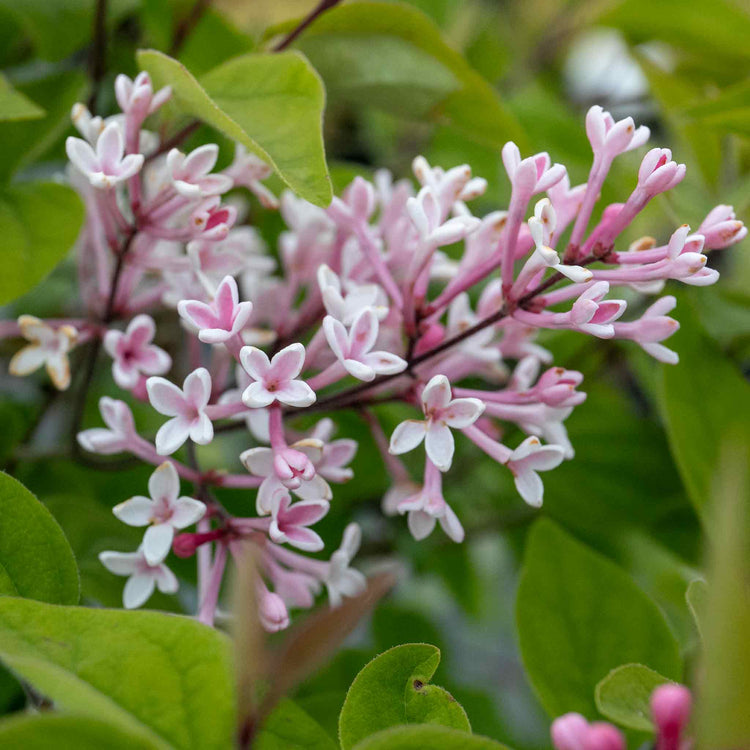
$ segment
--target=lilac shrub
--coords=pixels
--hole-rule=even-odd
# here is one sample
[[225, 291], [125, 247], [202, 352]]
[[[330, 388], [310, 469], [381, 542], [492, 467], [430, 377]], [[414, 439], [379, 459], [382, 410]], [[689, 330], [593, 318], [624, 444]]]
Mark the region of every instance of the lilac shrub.
[[[71, 320], [20, 317], [13, 331], [29, 341], [12, 359], [10, 372], [22, 376], [44, 366], [57, 389], [71, 384], [68, 354], [84, 342], [102, 342], [117, 386], [167, 418], [154, 437], [140, 435], [127, 402], [105, 397], [98, 403], [105, 426], [82, 430], [77, 437], [83, 451], [104, 456], [124, 452], [154, 467], [146, 495], [125, 499], [113, 509], [117, 519], [146, 531], [135, 553], [103, 552], [99, 559], [115, 575], [127, 576], [122, 603], [128, 608], [141, 606], [155, 589], [173, 593], [179, 585], [167, 562], [170, 551], [185, 558], [197, 553], [199, 620], [213, 624], [227, 562], [252, 542], [258, 550], [257, 598], [263, 627], [273, 632], [289, 625], [289, 609], [310, 607], [324, 586], [332, 606], [363, 590], [366, 578], [352, 566], [362, 535], [354, 523], [346, 528], [341, 546], [326, 561], [313, 557], [325, 544], [313, 527], [329, 511], [334, 485], [351, 480], [356, 441], [336, 434], [335, 420], [326, 415], [305, 433], [292, 427], [295, 416], [354, 408], [364, 415], [393, 482], [382, 503], [386, 514], [405, 516], [415, 539], [427, 537], [437, 524], [456, 543], [465, 537], [459, 514], [442, 497], [442, 476], [451, 469], [458, 434], [510, 471], [522, 501], [541, 507], [544, 490], [541, 474], [575, 457], [564, 422], [585, 400], [581, 373], [554, 366], [554, 355], [535, 340], [542, 329], [569, 330], [600, 339], [630, 339], [662, 363], [676, 364], [679, 356], [664, 343], [680, 326], [670, 315], [676, 303], [672, 295], [659, 296], [669, 279], [700, 287], [715, 283], [719, 273], [707, 265], [708, 253], [738, 242], [748, 232], [729, 206], [717, 206], [693, 233], [685, 224], [660, 241], [646, 236], [623, 248], [619, 238], [650, 200], [680, 184], [686, 172], [667, 149], [655, 148], [644, 154], [631, 195], [598, 211], [600, 193], [615, 158], [645, 145], [650, 131], [592, 106], [585, 121], [594, 157], [587, 183], [571, 187], [565, 167], [543, 153], [524, 157], [513, 142], [501, 151], [511, 189], [509, 207], [476, 217], [469, 206], [488, 186], [465, 165], [445, 170], [417, 157], [412, 165], [417, 185], [379, 170], [370, 181], [358, 177], [324, 210], [285, 191], [278, 199], [263, 183], [271, 168], [238, 144], [231, 166], [217, 172], [218, 145], [203, 145], [187, 154], [166, 147], [143, 125], [171, 96], [168, 88], [155, 92], [147, 73], [133, 80], [119, 75], [114, 87], [121, 114], [102, 119], [77, 104], [72, 119], [81, 136], [68, 138], [69, 178], [86, 204], [86, 222], [77, 246], [80, 295], [87, 315]], [[247, 472], [202, 471], [193, 459], [182, 462], [173, 455], [187, 444], [209, 445], [230, 427], [247, 428], [247, 448], [237, 457]], [[275, 253], [268, 253], [256, 230], [241, 224], [243, 207], [229, 192], [246, 187], [268, 211], [279, 209], [286, 226]], [[191, 339], [192, 371], [176, 384], [153, 315], [172, 310]], [[409, 405], [415, 414], [386, 437], [378, 417], [377, 404], [394, 401]], [[248, 516], [231, 516], [211, 492], [220, 487], [248, 490]], [[424, 480], [415, 484], [400, 457], [425, 446]], [[657, 297], [645, 311], [625, 319], [628, 305], [615, 289]], [[590, 748], [563, 738], [581, 730], [570, 718], [557, 729], [557, 748]], [[527, 435], [516, 445], [503, 442], [509, 425]], [[195, 497], [181, 496], [180, 479], [193, 484]]]

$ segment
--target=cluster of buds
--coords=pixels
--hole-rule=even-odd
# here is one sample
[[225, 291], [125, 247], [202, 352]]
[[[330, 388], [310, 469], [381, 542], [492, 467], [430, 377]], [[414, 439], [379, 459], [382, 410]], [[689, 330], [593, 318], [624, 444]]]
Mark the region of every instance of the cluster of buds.
[[[655, 750], [689, 750], [694, 746], [692, 741], [686, 734], [692, 707], [692, 696], [689, 689], [679, 684], [667, 683], [656, 687], [650, 696], [650, 709], [656, 732]], [[596, 722], [590, 723], [579, 713], [569, 713], [555, 719], [551, 727], [551, 738], [555, 750], [626, 750], [627, 744], [621, 731], [608, 722]]]
[[[103, 553], [102, 562], [115, 573], [129, 576], [124, 597], [126, 607], [142, 604], [153, 590], [174, 591], [178, 583], [165, 564], [166, 554], [197, 555], [200, 619], [213, 622], [226, 563], [250, 542], [259, 548], [258, 603], [266, 629], [285, 628], [291, 607], [310, 607], [324, 585], [333, 604], [362, 590], [366, 579], [350, 565], [361, 541], [357, 525], [348, 526], [340, 549], [327, 561], [309, 556], [323, 548], [323, 540], [311, 527], [326, 514], [334, 497], [331, 485], [350, 480], [357, 444], [349, 438], [333, 439], [335, 423], [326, 416], [305, 432], [294, 431], [298, 415], [354, 409], [369, 426], [393, 483], [382, 502], [385, 513], [407, 515], [410, 532], [419, 540], [439, 526], [455, 542], [465, 535], [459, 516], [443, 498], [442, 479], [453, 463], [455, 435], [459, 433], [511, 473], [522, 500], [537, 508], [543, 501], [542, 473], [574, 457], [563, 422], [584, 399], [581, 373], [553, 366], [551, 353], [534, 341], [540, 329], [569, 329], [603, 339], [631, 339], [660, 361], [677, 362], [677, 355], [662, 344], [679, 326], [669, 315], [675, 298], [661, 297], [637, 318], [623, 322], [627, 302], [609, 295], [613, 285], [653, 295], [671, 278], [699, 286], [714, 283], [718, 274], [706, 267], [706, 252], [738, 242], [747, 232], [730, 207], [716, 207], [694, 234], [680, 226], [664, 245], [647, 237], [620, 251], [615, 240], [650, 199], [678, 184], [686, 171], [665, 148], [646, 153], [631, 196], [592, 217], [610, 165], [619, 154], [644, 145], [649, 131], [593, 107], [585, 120], [595, 158], [587, 184], [570, 188], [566, 170], [543, 153], [524, 158], [512, 142], [502, 152], [512, 192], [508, 210], [475, 217], [467, 204], [487, 187], [466, 165], [443, 171], [419, 156], [412, 165], [419, 187], [379, 170], [371, 182], [358, 177], [324, 210], [286, 192], [278, 199], [260, 182], [271, 170], [238, 145], [233, 164], [215, 173], [218, 146], [204, 145], [187, 154], [161, 148], [157, 136], [143, 128], [144, 120], [169, 98], [142, 73], [133, 81], [120, 75], [115, 87], [122, 114], [102, 120], [77, 105], [72, 117], [83, 138], [69, 138], [70, 178], [85, 202], [88, 217], [77, 248], [85, 318], [42, 321], [23, 316], [15, 330], [31, 342], [10, 364], [19, 376], [45, 364], [59, 389], [69, 385], [68, 351], [84, 342], [102, 341], [116, 385], [168, 418], [152, 439], [138, 434], [127, 402], [103, 397], [99, 408], [107, 427], [83, 430], [77, 438], [82, 449], [97, 454], [129, 453], [157, 467], [149, 485], [150, 497], [133, 497], [114, 511], [127, 524], [149, 527], [137, 553]], [[191, 446], [216, 442], [229, 430], [243, 430], [249, 445], [236, 459], [236, 472], [199, 469]], [[248, 196], [237, 188], [249, 190], [269, 211], [278, 208], [287, 227], [269, 254], [257, 232], [242, 223]], [[154, 313], [181, 321], [191, 371], [175, 385], [170, 357], [159, 345]], [[400, 423], [388, 438], [381, 425], [377, 405], [396, 400], [415, 408], [415, 418]], [[220, 486], [248, 490], [248, 517], [232, 517], [213, 495]], [[415, 482], [401, 456], [423, 445], [426, 455], [423, 481]], [[502, 440], [511, 425], [526, 435], [512, 446]], [[180, 497], [180, 479], [193, 484], [196, 498]]]

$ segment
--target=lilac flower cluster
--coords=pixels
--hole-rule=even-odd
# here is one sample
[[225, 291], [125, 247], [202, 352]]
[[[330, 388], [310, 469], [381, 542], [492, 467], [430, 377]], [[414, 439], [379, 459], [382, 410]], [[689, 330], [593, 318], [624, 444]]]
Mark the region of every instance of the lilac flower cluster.
[[[139, 434], [126, 402], [102, 397], [99, 408], [106, 427], [83, 430], [77, 438], [84, 451], [104, 455], [126, 452], [156, 467], [149, 483], [150, 497], [134, 497], [113, 509], [122, 522], [147, 528], [140, 548], [134, 553], [104, 552], [100, 560], [115, 574], [127, 576], [124, 606], [139, 607], [155, 589], [174, 592], [178, 583], [164, 562], [169, 552], [198, 558], [199, 619], [213, 623], [227, 557], [241, 555], [247, 539], [259, 548], [258, 603], [265, 628], [278, 631], [289, 623], [289, 608], [310, 606], [324, 585], [332, 605], [363, 590], [365, 578], [350, 565], [361, 541], [358, 527], [351, 524], [329, 562], [307, 556], [325, 546], [312, 526], [328, 512], [335, 484], [350, 480], [356, 442], [334, 437], [335, 423], [324, 417], [308, 433], [297, 433], [289, 423], [296, 415], [356, 408], [368, 424], [394, 483], [382, 502], [386, 514], [406, 514], [413, 537], [423, 539], [439, 524], [451, 540], [463, 540], [460, 518], [444, 500], [441, 480], [452, 464], [457, 432], [511, 472], [522, 500], [537, 508], [543, 501], [541, 473], [574, 456], [563, 422], [584, 399], [581, 373], [552, 366], [552, 354], [534, 341], [541, 329], [570, 329], [603, 339], [631, 339], [662, 362], [675, 363], [678, 355], [661, 343], [677, 329], [673, 297], [662, 296], [640, 316], [625, 322], [626, 301], [609, 296], [613, 285], [655, 295], [669, 278], [700, 286], [715, 282], [719, 274], [706, 266], [707, 251], [725, 248], [747, 232], [728, 205], [714, 208], [695, 233], [680, 226], [664, 245], [645, 237], [623, 250], [616, 239], [651, 199], [680, 183], [686, 171], [666, 149], [653, 149], [643, 157], [635, 188], [625, 202], [609, 205], [593, 219], [601, 189], [614, 158], [646, 144], [648, 130], [593, 106], [585, 121], [594, 156], [588, 183], [571, 188], [565, 168], [543, 153], [524, 158], [512, 142], [502, 150], [512, 196], [507, 210], [475, 217], [468, 206], [487, 186], [467, 165], [444, 170], [418, 156], [413, 165], [419, 189], [380, 170], [371, 182], [358, 177], [324, 210], [286, 192], [278, 199], [261, 183], [271, 169], [239, 145], [229, 168], [215, 172], [219, 147], [205, 144], [188, 154], [163, 148], [143, 122], [169, 98], [169, 89], [154, 92], [147, 73], [133, 80], [119, 76], [115, 88], [122, 114], [101, 120], [77, 104], [72, 119], [83, 138], [68, 138], [69, 176], [85, 203], [87, 219], [77, 247], [84, 319], [43, 321], [23, 315], [14, 330], [30, 342], [11, 361], [11, 372], [22, 376], [44, 365], [58, 389], [71, 382], [68, 354], [74, 346], [100, 341], [111, 360], [114, 383], [167, 418], [152, 440]], [[238, 458], [248, 472], [206, 471], [172, 457], [186, 442], [206, 446], [230, 426], [246, 429], [249, 446]], [[192, 370], [180, 385], [167, 378], [173, 362], [159, 344], [153, 314], [175, 311], [187, 335]], [[287, 227], [271, 255], [255, 230], [243, 224], [243, 202], [235, 188], [246, 188], [269, 210], [279, 209]], [[253, 490], [256, 513], [232, 517], [210, 493], [215, 486]], [[395, 400], [414, 406], [416, 415], [385, 436], [377, 415], [377, 403]], [[416, 485], [399, 457], [425, 445], [424, 481]], [[512, 447], [502, 441], [508, 424], [528, 435]], [[180, 496], [180, 478], [193, 484], [199, 499]], [[486, 383], [480, 388], [461, 385], [468, 378]]]

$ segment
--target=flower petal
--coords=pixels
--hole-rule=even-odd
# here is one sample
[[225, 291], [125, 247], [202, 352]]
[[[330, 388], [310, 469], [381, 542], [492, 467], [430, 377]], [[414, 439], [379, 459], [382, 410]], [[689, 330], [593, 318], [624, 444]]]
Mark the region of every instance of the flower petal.
[[153, 593], [155, 586], [155, 581], [153, 575], [142, 573], [138, 573], [131, 576], [126, 583], [123, 592], [123, 604], [126, 609], [134, 609], [139, 607], [145, 603]]
[[268, 375], [272, 377], [278, 382], [290, 381], [298, 376], [302, 370], [305, 358], [305, 347], [300, 343], [295, 343], [286, 347], [274, 355]]
[[309, 406], [315, 402], [316, 398], [316, 394], [308, 384], [300, 380], [290, 380], [282, 387], [275, 392], [276, 398], [281, 402], [291, 406], [303, 408]]
[[397, 425], [392, 434], [389, 447], [389, 452], [393, 454], [398, 455], [411, 451], [420, 444], [425, 437], [427, 426], [424, 421], [411, 420], [407, 420]]
[[427, 428], [425, 440], [425, 446], [427, 455], [437, 468], [444, 472], [448, 470], [451, 465], [455, 447], [454, 440], [451, 430], [444, 424], [437, 422], [433, 422]]
[[150, 526], [145, 532], [142, 545], [144, 556], [149, 565], [154, 566], [163, 561], [170, 551], [174, 535], [174, 529], [172, 525], [168, 523], [161, 523]]
[[419, 541], [430, 535], [435, 526], [436, 518], [420, 510], [413, 510], [408, 513], [407, 524], [410, 532], [415, 540]]
[[435, 375], [428, 383], [425, 387], [422, 393], [422, 403], [426, 414], [430, 410], [442, 409], [448, 406], [451, 399], [451, 387], [447, 377], [443, 375]]
[[531, 506], [536, 508], [541, 507], [543, 500], [543, 484], [541, 479], [536, 472], [531, 469], [524, 466], [519, 469], [515, 476], [515, 484], [518, 491], [525, 502]]
[[155, 504], [151, 499], [143, 496], [134, 496], [128, 500], [115, 506], [112, 510], [115, 516], [121, 521], [130, 526], [136, 527], [149, 525], [152, 521]]
[[180, 388], [164, 378], [155, 376], [148, 379], [146, 383], [147, 390], [150, 402], [154, 409], [163, 415], [175, 417], [186, 412], [186, 401], [185, 396]]
[[141, 556], [138, 552], [125, 553], [112, 551], [104, 551], [99, 554], [99, 561], [113, 574], [123, 576], [131, 576], [136, 569]]
[[174, 511], [170, 520], [171, 525], [177, 529], [182, 529], [197, 523], [205, 514], [207, 509], [204, 503], [196, 499], [189, 497], [181, 497], [174, 503]]
[[191, 422], [182, 417], [174, 417], [161, 426], [156, 435], [155, 442], [156, 450], [158, 454], [163, 456], [172, 454], [183, 445], [190, 435]]
[[148, 481], [149, 494], [154, 501], [164, 500], [170, 505], [176, 500], [180, 490], [180, 484], [178, 475], [174, 465], [171, 461], [165, 461], [152, 473]]
[[469, 426], [476, 421], [485, 409], [485, 405], [480, 399], [474, 398], [461, 398], [452, 400], [447, 408], [442, 412], [441, 417], [450, 427], [461, 429]]

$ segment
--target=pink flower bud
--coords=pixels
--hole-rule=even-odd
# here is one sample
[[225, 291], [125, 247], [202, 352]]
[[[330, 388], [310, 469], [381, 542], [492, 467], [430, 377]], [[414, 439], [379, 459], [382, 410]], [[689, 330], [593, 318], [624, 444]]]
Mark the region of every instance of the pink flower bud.
[[185, 533], [177, 535], [174, 539], [172, 545], [172, 550], [178, 557], [185, 558], [191, 557], [201, 545], [220, 539], [226, 535], [225, 529], [217, 529], [208, 532], [200, 533]]
[[289, 615], [286, 606], [280, 596], [270, 591], [265, 590], [259, 592], [258, 603], [260, 619], [264, 629], [270, 632], [277, 632], [286, 628], [289, 624]]
[[612, 725], [605, 722], [598, 722], [590, 725], [587, 732], [584, 744], [584, 750], [625, 750], [626, 746], [624, 738], [621, 732]]
[[698, 229], [698, 233], [705, 237], [705, 249], [709, 250], [716, 249], [723, 249], [742, 240], [747, 234], [747, 229], [742, 221], [737, 220], [732, 206], [720, 205], [714, 208], [706, 217]]
[[678, 750], [681, 738], [690, 716], [692, 704], [692, 698], [690, 690], [682, 685], [672, 684], [665, 684], [656, 688], [651, 695], [651, 708], [658, 735], [657, 744], [658, 750]]
[[588, 722], [581, 714], [575, 713], [569, 713], [555, 719], [552, 724], [550, 729], [552, 744], [556, 750], [583, 750], [586, 735], [588, 731]]

